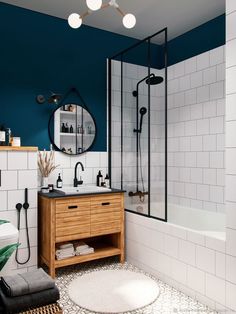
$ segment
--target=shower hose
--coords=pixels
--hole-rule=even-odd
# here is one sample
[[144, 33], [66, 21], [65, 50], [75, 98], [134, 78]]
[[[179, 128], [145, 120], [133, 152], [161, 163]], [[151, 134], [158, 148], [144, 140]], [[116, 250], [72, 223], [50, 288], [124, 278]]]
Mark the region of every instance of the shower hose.
[[[17, 227], [20, 232], [21, 222], [21, 212], [22, 206], [25, 210], [25, 215], [26, 233], [27, 245], [28, 255], [25, 261], [19, 261], [18, 252], [18, 248], [17, 246], [15, 258], [16, 262], [20, 265], [24, 265], [30, 260], [31, 254], [29, 237], [28, 222], [28, 210], [29, 206], [28, 199], [28, 190], [26, 187], [25, 192], [25, 201], [23, 205], [20, 203], [16, 204], [16, 208], [18, 213], [17, 217]], [[19, 245], [19, 241], [18, 239], [18, 243]]]

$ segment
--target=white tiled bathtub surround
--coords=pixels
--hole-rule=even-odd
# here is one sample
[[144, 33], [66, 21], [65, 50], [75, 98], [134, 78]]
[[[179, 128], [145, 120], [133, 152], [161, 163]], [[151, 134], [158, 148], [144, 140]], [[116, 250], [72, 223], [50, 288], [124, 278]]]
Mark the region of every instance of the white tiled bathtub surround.
[[[197, 230], [179, 226], [172, 223], [165, 223], [149, 218], [143, 217], [130, 213], [126, 213], [126, 233], [127, 257], [128, 261], [143, 269], [153, 273], [166, 282], [180, 290], [215, 309], [220, 310], [224, 309], [225, 305], [226, 277], [225, 268], [226, 258], [224, 233], [220, 232], [205, 232], [204, 228]], [[216, 213], [210, 213], [213, 220]], [[189, 219], [192, 219], [191, 213]]]
[[235, 158], [236, 150], [236, 90], [235, 86], [236, 78], [236, 9], [235, 0], [226, 0], [226, 13], [227, 11], [226, 20], [227, 35], [226, 52], [226, 198], [226, 211], [227, 215], [226, 232], [226, 288], [226, 305], [230, 308], [236, 311], [236, 275], [235, 271], [236, 267], [236, 192], [236, 175], [235, 166], [236, 160]]
[[[5, 219], [9, 221], [17, 227], [17, 211], [15, 207], [17, 203], [24, 203], [24, 189], [28, 187], [29, 191], [28, 200], [30, 206], [28, 210], [28, 219], [29, 233], [31, 253], [31, 257], [28, 263], [24, 265], [19, 265], [15, 262], [15, 264], [13, 272], [23, 272], [37, 267], [37, 152], [8, 152], [0, 151], [0, 169], [2, 170], [2, 174], [0, 192], [0, 219]], [[18, 256], [20, 261], [24, 261], [28, 257], [27, 247], [25, 219], [25, 210], [22, 208], [21, 215], [21, 226], [19, 242], [21, 243]]]
[[[96, 177], [100, 169], [104, 177], [108, 171], [108, 152], [87, 152], [81, 155], [73, 156], [68, 155], [60, 152], [55, 152], [55, 165], [59, 165], [58, 166], [49, 177], [49, 183], [53, 183], [56, 188], [56, 183], [59, 173], [60, 173], [63, 181], [63, 185], [73, 185], [74, 173], [75, 165], [79, 160], [84, 166], [84, 171], [81, 171], [81, 167], [78, 165], [77, 173], [77, 178], [79, 178], [78, 176], [82, 176], [83, 184], [89, 184], [96, 185]], [[38, 185], [40, 188], [41, 184], [41, 176], [39, 171], [39, 176]]]

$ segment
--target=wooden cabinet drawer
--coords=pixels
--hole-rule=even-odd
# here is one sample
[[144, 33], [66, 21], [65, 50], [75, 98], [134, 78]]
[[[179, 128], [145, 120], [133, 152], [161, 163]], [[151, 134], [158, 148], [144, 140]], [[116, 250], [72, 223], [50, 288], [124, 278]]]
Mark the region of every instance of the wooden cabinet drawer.
[[93, 212], [97, 210], [97, 209], [101, 211], [106, 212], [110, 210], [121, 210], [122, 200], [120, 196], [118, 195], [102, 195], [98, 196], [91, 198], [91, 212]]
[[74, 199], [69, 199], [69, 200], [65, 202], [59, 201], [56, 202], [56, 213], [71, 213], [71, 214], [79, 212], [83, 213], [86, 211], [90, 211], [90, 199], [82, 199], [81, 201], [77, 199], [73, 200]]

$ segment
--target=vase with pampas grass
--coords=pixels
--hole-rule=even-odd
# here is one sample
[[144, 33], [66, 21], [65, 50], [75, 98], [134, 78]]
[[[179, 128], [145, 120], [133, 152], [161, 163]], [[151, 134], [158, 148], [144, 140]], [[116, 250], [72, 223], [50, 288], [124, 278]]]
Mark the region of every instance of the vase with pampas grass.
[[42, 178], [42, 187], [48, 187], [48, 179], [50, 175], [59, 165], [55, 165], [55, 156], [54, 151], [51, 150], [50, 152], [45, 151], [39, 152], [38, 157], [38, 165]]

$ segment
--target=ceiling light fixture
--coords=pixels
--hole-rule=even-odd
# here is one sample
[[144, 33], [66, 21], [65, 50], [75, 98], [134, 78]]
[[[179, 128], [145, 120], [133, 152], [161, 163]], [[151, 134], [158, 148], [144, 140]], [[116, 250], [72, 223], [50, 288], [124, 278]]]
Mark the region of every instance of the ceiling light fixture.
[[100, 9], [104, 9], [110, 7], [112, 7], [116, 9], [119, 14], [123, 16], [123, 25], [128, 29], [129, 29], [133, 28], [136, 24], [136, 18], [133, 14], [129, 13], [125, 14], [120, 8], [116, 0], [110, 0], [108, 4], [102, 4], [102, 0], [86, 0], [86, 3], [88, 7], [88, 10], [83, 14], [81, 16], [77, 13], [72, 13], [68, 18], [68, 22], [70, 26], [71, 27], [75, 29], [79, 28], [82, 24], [84, 18], [92, 13], [92, 11], [96, 11]]
[[86, 0], [86, 3], [89, 9], [93, 11], [96, 11], [100, 9], [102, 5], [102, 0]]

